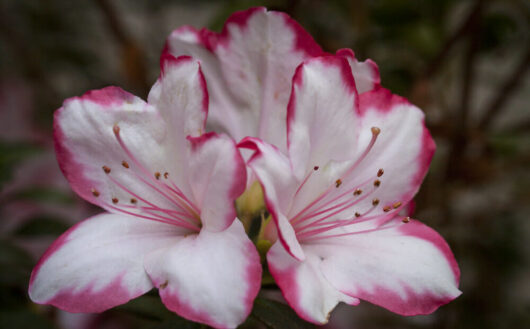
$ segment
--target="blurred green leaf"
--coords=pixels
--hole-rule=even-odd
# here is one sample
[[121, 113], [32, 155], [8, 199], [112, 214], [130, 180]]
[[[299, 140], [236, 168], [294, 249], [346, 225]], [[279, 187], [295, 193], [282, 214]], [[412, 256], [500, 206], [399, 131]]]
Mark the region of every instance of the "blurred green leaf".
[[258, 297], [255, 301], [251, 316], [255, 318], [265, 325], [267, 328], [274, 329], [314, 329], [315, 326], [299, 318], [295, 312], [287, 305], [274, 301], [265, 299]]
[[54, 329], [55, 327], [45, 318], [28, 310], [21, 310], [17, 311], [0, 311], [0, 328], [19, 329]]
[[35, 201], [50, 204], [48, 203], [67, 204], [72, 204], [74, 201], [72, 194], [59, 190], [55, 188], [49, 188], [35, 187], [33, 188], [29, 188], [21, 191], [14, 196], [15, 199], [27, 200], [31, 201]]
[[33, 218], [26, 222], [19, 228], [15, 231], [14, 236], [31, 236], [52, 235], [57, 236], [61, 234], [66, 231], [69, 227], [69, 225], [55, 217], [43, 216], [45, 217], [37, 217]]
[[39, 148], [33, 145], [25, 143], [18, 143], [0, 142], [0, 187], [7, 181], [12, 177], [12, 171], [15, 165], [25, 159], [37, 154], [40, 150]]

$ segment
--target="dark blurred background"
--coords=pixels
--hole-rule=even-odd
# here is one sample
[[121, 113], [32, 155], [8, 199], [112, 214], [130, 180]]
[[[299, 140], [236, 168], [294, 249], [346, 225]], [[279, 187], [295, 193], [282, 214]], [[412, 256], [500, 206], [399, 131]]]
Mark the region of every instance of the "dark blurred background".
[[[31, 270], [37, 259], [57, 236], [74, 223], [100, 211], [73, 194], [58, 169], [54, 156], [52, 134], [52, 114], [66, 98], [109, 85], [117, 85], [144, 98], [159, 72], [158, 58], [166, 36], [174, 29], [184, 24], [218, 30], [233, 11], [260, 5], [286, 12], [302, 24], [327, 51], [333, 52], [339, 48], [352, 48], [360, 59], [372, 58], [380, 67], [383, 86], [408, 98], [423, 109], [438, 147], [431, 169], [418, 196], [415, 216], [436, 229], [449, 241], [461, 268], [461, 297], [428, 316], [402, 317], [364, 302], [358, 307], [339, 306], [327, 328], [530, 328], [530, 110], [530, 81], [528, 74], [530, 55], [530, 2], [523, 0], [476, 1], [472, 0], [385, 0], [215, 1], [33, 0], [0, 0], [0, 328], [193, 328], [197, 327], [176, 318], [169, 320], [154, 293], [126, 305], [99, 315], [74, 315], [29, 302], [26, 291]], [[252, 318], [246, 327], [254, 326]]]

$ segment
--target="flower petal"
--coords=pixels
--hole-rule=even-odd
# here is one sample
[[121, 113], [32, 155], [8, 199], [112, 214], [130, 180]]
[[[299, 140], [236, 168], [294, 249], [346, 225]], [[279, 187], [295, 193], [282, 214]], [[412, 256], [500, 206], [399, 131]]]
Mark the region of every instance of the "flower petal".
[[305, 255], [313, 254], [323, 258], [320, 268], [329, 282], [343, 293], [365, 300], [403, 315], [428, 314], [462, 294], [458, 289], [459, 270], [450, 248], [440, 235], [433, 230], [417, 221], [403, 222], [398, 218], [375, 230], [345, 236], [328, 244], [313, 244], [304, 246]]
[[329, 283], [322, 273], [320, 267], [321, 260], [316, 254], [308, 254], [304, 261], [299, 261], [290, 256], [281, 244], [277, 243], [272, 246], [267, 255], [268, 265], [270, 271], [288, 303], [295, 310], [299, 316], [308, 321], [318, 324], [322, 324], [328, 321], [330, 313], [337, 304], [342, 301], [351, 305], [356, 305], [360, 302], [357, 298], [353, 298], [340, 292]]
[[332, 161], [339, 161], [348, 160], [353, 157], [355, 150], [352, 146], [356, 141], [358, 133], [356, 115], [358, 98], [354, 80], [348, 62], [342, 57], [328, 56], [308, 60], [299, 66], [293, 78], [293, 88], [288, 108], [288, 140], [289, 156], [296, 174], [300, 179], [309, 170], [315, 166], [322, 166]]
[[244, 162], [233, 140], [225, 135], [218, 135], [210, 132], [199, 137], [188, 137], [191, 147], [189, 162], [189, 177], [195, 200], [197, 200], [198, 206], [201, 210], [201, 220], [205, 229], [216, 231], [223, 230], [230, 226], [236, 217], [234, 202], [245, 191], [246, 177], [246, 170]]
[[[356, 157], [362, 159], [355, 167], [351, 179], [345, 181], [344, 186], [356, 186], [366, 184], [363, 189], [373, 191], [373, 196], [357, 205], [357, 211], [362, 212], [372, 208], [371, 199], [377, 197], [380, 201], [380, 206], [370, 212], [371, 216], [383, 215], [385, 207], [397, 212], [411, 200], [418, 190], [423, 179], [426, 174], [435, 150], [435, 144], [424, 123], [424, 115], [422, 111], [403, 98], [392, 94], [386, 89], [379, 87], [371, 91], [360, 95], [360, 129]], [[370, 127], [378, 127], [380, 132], [373, 146], [364, 158], [362, 154], [373, 137]], [[372, 184], [376, 179], [380, 181], [380, 186], [374, 189]]]
[[271, 11], [267, 12], [265, 8], [259, 7], [235, 13], [227, 20], [222, 32], [218, 34], [205, 30], [197, 31], [190, 27], [181, 28], [173, 32], [167, 42], [167, 49], [170, 53], [180, 55], [185, 53], [201, 60], [210, 93], [210, 115], [207, 122], [215, 127], [219, 127], [235, 139], [239, 140], [246, 136], [259, 137], [285, 151], [285, 127], [286, 107], [289, 97], [292, 76], [297, 66], [305, 59], [323, 54], [322, 50], [299, 24], [283, 13]]
[[[145, 216], [154, 217], [158, 220], [169, 222], [193, 222], [185, 209], [192, 201], [181, 200], [190, 194], [187, 173], [187, 141], [180, 142], [169, 123], [177, 117], [170, 115], [172, 111], [161, 104], [160, 113], [155, 107], [116, 87], [109, 87], [89, 92], [81, 97], [76, 97], [66, 100], [62, 108], [55, 112], [54, 127], [56, 153], [60, 167], [74, 190], [83, 198], [112, 212], [131, 214], [141, 213]], [[178, 67], [167, 68], [166, 77], [172, 75], [169, 71], [183, 69], [184, 64], [188, 66], [198, 80], [198, 66], [196, 62], [180, 61]], [[190, 109], [188, 119], [181, 117], [186, 123], [184, 128], [201, 127], [203, 123], [203, 115], [192, 116]], [[169, 83], [159, 83], [158, 90]], [[180, 76], [187, 81], [192, 78]], [[193, 96], [185, 97], [189, 102]], [[177, 98], [176, 106], [182, 100]], [[192, 84], [187, 88], [198, 87]], [[200, 97], [200, 92], [194, 96]], [[202, 113], [199, 107], [197, 113]]]
[[143, 267], [143, 258], [145, 254], [174, 242], [180, 238], [176, 236], [182, 232], [178, 227], [125, 216], [104, 213], [90, 218], [74, 226], [58, 238], [44, 254], [32, 272], [29, 288], [29, 296], [35, 303], [50, 304], [70, 312], [100, 312], [126, 302], [149, 291], [153, 286]]
[[272, 145], [264, 142], [256, 138], [247, 137], [237, 145], [241, 148], [250, 149], [255, 152], [250, 158], [247, 163], [259, 179], [264, 191], [265, 202], [270, 213], [278, 228], [279, 238], [281, 242], [292, 256], [300, 260], [304, 259], [303, 252], [298, 242], [292, 227], [285, 215], [291, 206], [291, 202], [296, 192], [298, 185], [291, 168], [288, 158], [279, 150]]
[[339, 49], [336, 53], [337, 56], [342, 56], [347, 59], [352, 71], [353, 77], [354, 77], [358, 93], [360, 94], [372, 90], [376, 87], [380, 85], [380, 79], [379, 70], [377, 64], [373, 61], [370, 58], [363, 62], [358, 61], [355, 57], [354, 52], [350, 49]]
[[204, 323], [217, 328], [234, 328], [246, 319], [250, 312], [255, 298], [260, 288], [261, 272], [260, 258], [253, 244], [248, 238], [240, 221], [236, 220], [231, 227], [222, 232], [210, 232], [203, 229], [199, 235], [190, 235], [172, 246], [165, 249], [154, 252], [146, 258], [145, 267], [154, 284], [159, 288], [159, 292], [163, 302], [169, 309], [190, 320]]
[[208, 93], [205, 80], [201, 70], [199, 62], [187, 56], [182, 56], [178, 58], [166, 53], [161, 57], [161, 76], [152, 88], [148, 96], [148, 103], [156, 107], [161, 116], [165, 119], [172, 128], [169, 132], [173, 134], [173, 138], [180, 140], [185, 144], [185, 137], [189, 135], [194, 136], [198, 136], [203, 133], [208, 112]]

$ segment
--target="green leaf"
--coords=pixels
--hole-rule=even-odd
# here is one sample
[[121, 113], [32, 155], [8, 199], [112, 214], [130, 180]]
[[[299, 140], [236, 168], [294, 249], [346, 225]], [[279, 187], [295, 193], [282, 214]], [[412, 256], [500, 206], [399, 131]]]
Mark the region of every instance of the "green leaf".
[[55, 188], [43, 187], [36, 187], [32, 188], [29, 188], [21, 191], [12, 197], [18, 200], [20, 199], [44, 203], [71, 204], [75, 201], [72, 194]]
[[62, 221], [54, 217], [44, 216], [32, 218], [28, 221], [22, 226], [16, 230], [14, 234], [17, 236], [34, 236], [51, 235], [58, 236], [64, 232], [69, 228], [69, 225]]
[[267, 328], [274, 329], [314, 329], [315, 326], [299, 318], [295, 312], [287, 305], [274, 301], [265, 299], [258, 297], [255, 301], [251, 316], [264, 324]]

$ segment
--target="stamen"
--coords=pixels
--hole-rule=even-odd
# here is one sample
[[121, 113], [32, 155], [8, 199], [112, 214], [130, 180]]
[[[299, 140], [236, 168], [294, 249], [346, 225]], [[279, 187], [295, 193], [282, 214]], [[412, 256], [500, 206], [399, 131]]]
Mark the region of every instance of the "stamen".
[[396, 209], [400, 207], [402, 203], [398, 201], [399, 202], [395, 202], [392, 206], [395, 210]]
[[154, 175], [157, 180], [159, 180], [161, 176], [162, 175], [158, 172], [154, 172], [156, 173]]
[[371, 130], [373, 135], [377, 136], [381, 132], [380, 128], [376, 127], [372, 127]]
[[362, 190], [359, 188], [357, 188], [353, 193], [354, 196], [358, 196], [362, 194]]
[[164, 173], [164, 178], [167, 179], [168, 179], [169, 175], [169, 173], [167, 172]]
[[379, 203], [380, 202], [379, 199], [376, 198], [372, 200], [372, 204], [373, 206], [377, 206]]
[[342, 183], [342, 180], [341, 179], [337, 179], [335, 183], [337, 184], [335, 184], [336, 188], [340, 187]]
[[406, 216], [408, 217], [404, 217], [402, 220], [403, 223], [409, 223], [410, 221], [410, 217]]
[[137, 204], [137, 199], [135, 198], [131, 198], [130, 201], [132, 204]]
[[120, 128], [116, 123], [113, 127], [113, 131], [116, 135], [119, 134], [120, 130]]
[[114, 197], [113, 199], [112, 197], [112, 201], [115, 205], [116, 204], [119, 202], [118, 198]]
[[91, 191], [94, 197], [98, 197], [100, 196], [100, 192], [98, 191], [94, 188], [92, 188]]
[[377, 173], [377, 177], [381, 177], [384, 173], [384, 171], [381, 167], [381, 169], [379, 169]]
[[391, 210], [391, 206], [388, 206], [388, 205], [384, 207], [383, 210], [385, 212], [389, 212]]
[[317, 171], [319, 168], [319, 166], [314, 166], [313, 170], [314, 168], [314, 171]]
[[128, 163], [126, 161], [122, 161], [122, 165], [123, 167], [128, 169], [130, 167]]
[[381, 181], [377, 179], [376, 179], [373, 184], [375, 187], [379, 187], [381, 185]]
[[355, 212], [355, 217], [357, 217], [357, 218], [361, 216], [362, 215], [358, 212]]
[[103, 171], [107, 174], [110, 174], [111, 170], [108, 166], [102, 166]]

